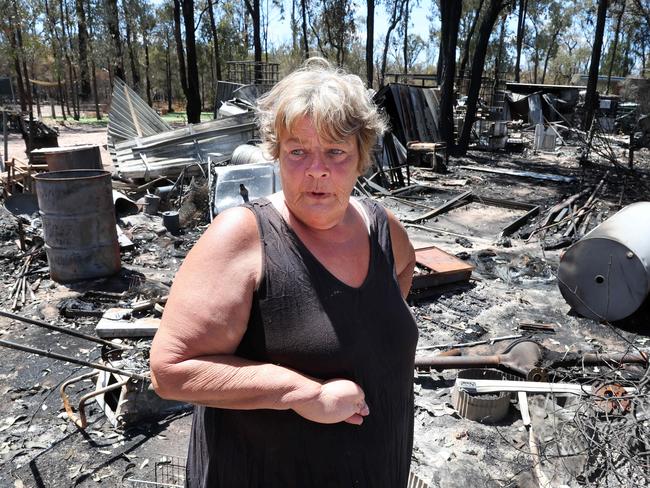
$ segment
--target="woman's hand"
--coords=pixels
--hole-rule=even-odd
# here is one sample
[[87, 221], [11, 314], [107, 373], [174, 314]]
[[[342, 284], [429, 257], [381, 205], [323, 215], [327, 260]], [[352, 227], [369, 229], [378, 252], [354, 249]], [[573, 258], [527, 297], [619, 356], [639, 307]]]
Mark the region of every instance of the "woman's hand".
[[369, 408], [365, 401], [365, 395], [360, 386], [351, 381], [343, 379], [332, 379], [321, 384], [320, 393], [314, 398], [292, 409], [297, 413], [307, 419], [315, 422], [328, 424], [342, 422], [358, 425], [362, 424], [363, 418], [369, 414]]

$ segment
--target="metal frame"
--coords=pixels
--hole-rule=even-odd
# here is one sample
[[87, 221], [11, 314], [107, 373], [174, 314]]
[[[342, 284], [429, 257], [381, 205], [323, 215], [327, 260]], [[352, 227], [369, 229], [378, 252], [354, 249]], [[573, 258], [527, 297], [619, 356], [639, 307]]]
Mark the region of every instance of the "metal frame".
[[470, 190], [454, 197], [438, 207], [421, 215], [402, 219], [405, 223], [416, 223], [447, 212], [455, 208], [472, 203], [476, 203], [518, 210], [527, 210], [526, 214], [520, 217], [501, 230], [497, 237], [501, 237], [510, 235], [521, 227], [532, 217], [539, 213], [539, 206], [537, 205], [519, 202], [476, 195]]

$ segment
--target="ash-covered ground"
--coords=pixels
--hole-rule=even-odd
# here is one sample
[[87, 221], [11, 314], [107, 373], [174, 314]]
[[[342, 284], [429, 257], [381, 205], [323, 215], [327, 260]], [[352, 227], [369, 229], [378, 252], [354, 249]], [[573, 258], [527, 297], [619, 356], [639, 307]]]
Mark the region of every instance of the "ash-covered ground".
[[[592, 202], [586, 232], [626, 205], [650, 198], [650, 153], [646, 150], [638, 151], [634, 170], [592, 154], [588, 162], [579, 163], [579, 147], [562, 146], [553, 154], [490, 152], [473, 152], [463, 159], [450, 159], [446, 175], [416, 169], [411, 172], [413, 188], [395, 195], [375, 197], [402, 218], [417, 216], [470, 189], [476, 197], [511, 200], [540, 206], [540, 212], [510, 236], [499, 236], [502, 229], [524, 212], [480, 203], [480, 198], [426, 221], [407, 229], [414, 242], [434, 245], [476, 267], [468, 283], [442, 285], [411, 304], [420, 332], [418, 355], [446, 351], [451, 345], [485, 341], [480, 345], [461, 347], [462, 355], [502, 353], [513, 340], [490, 342], [494, 338], [519, 335], [536, 340], [546, 350], [564, 354], [647, 350], [649, 324], [647, 306], [622, 323], [604, 324], [578, 316], [560, 295], [556, 275], [561, 255], [571, 240], [560, 225], [539, 231], [549, 209], [571, 195], [595, 188], [606, 177]], [[639, 367], [576, 366], [549, 371], [549, 380], [589, 385], [615, 382], [638, 389], [627, 412], [598, 410], [592, 397], [529, 395], [530, 414], [539, 452], [536, 457], [518, 404], [514, 398], [505, 417], [493, 425], [465, 419], [452, 408], [451, 393], [458, 370], [419, 370], [415, 372], [415, 434], [412, 471], [432, 487], [516, 487], [539, 486], [540, 471], [548, 486], [645, 486], [649, 471], [645, 438], [648, 429], [645, 370]], [[0, 365], [0, 387], [5, 401], [0, 404], [0, 486], [138, 486], [134, 479], [154, 481], [155, 464], [161, 455], [184, 457], [192, 412], [185, 410], [116, 430], [94, 400], [87, 403], [88, 427], [80, 430], [67, 418], [58, 389], [65, 380], [90, 372], [91, 368], [3, 347]], [[115, 277], [65, 287], [49, 279], [44, 252], [33, 255], [26, 279], [24, 304], [15, 312], [92, 335], [103, 310], [165, 295], [183, 258], [207, 226], [202, 205], [206, 197], [197, 184], [181, 213], [183, 230], [175, 236], [161, 229], [160, 217], [123, 227], [135, 247], [122, 253], [123, 270]], [[37, 218], [19, 221], [3, 208], [0, 215], [0, 309], [11, 310], [16, 298], [10, 293], [23, 269], [26, 257], [17, 244], [21, 231], [31, 246], [42, 238]], [[93, 362], [100, 358], [101, 347], [78, 338], [0, 317], [0, 338]], [[570, 182], [463, 169], [459, 166], [505, 169], [574, 177]], [[66, 389], [75, 408], [79, 397], [95, 389], [92, 380], [83, 380]], [[148, 340], [124, 340], [146, 356]], [[546, 324], [552, 331], [524, 330], [525, 323]], [[625, 162], [624, 149], [614, 140], [611, 150]]]

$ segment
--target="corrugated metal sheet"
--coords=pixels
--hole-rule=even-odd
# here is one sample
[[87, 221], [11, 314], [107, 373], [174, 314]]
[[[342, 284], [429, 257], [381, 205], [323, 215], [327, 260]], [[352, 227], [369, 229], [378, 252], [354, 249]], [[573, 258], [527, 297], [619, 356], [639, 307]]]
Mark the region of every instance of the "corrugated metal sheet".
[[253, 138], [256, 129], [253, 112], [187, 126], [146, 137], [139, 137], [116, 144], [115, 164], [117, 173], [128, 178], [141, 178], [148, 179], [160, 176], [175, 176], [181, 173], [186, 166], [212, 161], [221, 163], [229, 160], [235, 148]]
[[[191, 125], [177, 129], [173, 129], [131, 89], [122, 80], [115, 78], [108, 129], [109, 146], [115, 167], [116, 173], [127, 178], [148, 179], [160, 176], [175, 176], [181, 173], [187, 166], [210, 161], [221, 162], [227, 161], [236, 147], [253, 138], [255, 129], [253, 112]], [[240, 85], [225, 87], [224, 94], [239, 87]]]
[[114, 81], [108, 127], [108, 134], [114, 144], [137, 137], [148, 137], [166, 131], [171, 130], [171, 126], [164, 121], [142, 98], [123, 81], [116, 77]]
[[386, 111], [389, 118], [392, 132], [405, 147], [408, 142], [418, 141], [423, 142], [442, 142], [439, 129], [439, 91], [433, 88], [419, 87], [396, 83], [387, 85], [376, 94], [374, 98], [375, 102]]

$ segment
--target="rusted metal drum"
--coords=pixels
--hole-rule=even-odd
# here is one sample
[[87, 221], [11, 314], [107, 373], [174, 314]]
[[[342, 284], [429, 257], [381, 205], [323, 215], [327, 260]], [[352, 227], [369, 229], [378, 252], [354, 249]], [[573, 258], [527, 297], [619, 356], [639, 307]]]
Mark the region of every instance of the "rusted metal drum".
[[99, 145], [78, 145], [76, 146], [44, 148], [33, 151], [43, 158], [47, 164], [49, 171], [58, 171], [78, 169], [103, 169]]
[[111, 275], [120, 270], [121, 265], [110, 172], [97, 170], [69, 170], [44, 173], [35, 176], [37, 197], [43, 224], [45, 246], [51, 277], [54, 281], [65, 283]]
[[585, 317], [601, 320], [616, 321], [629, 316], [639, 308], [650, 292], [650, 202], [637, 202], [624, 208], [595, 228], [567, 250], [561, 259], [558, 271], [558, 280], [561, 293], [574, 310]]

